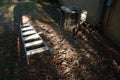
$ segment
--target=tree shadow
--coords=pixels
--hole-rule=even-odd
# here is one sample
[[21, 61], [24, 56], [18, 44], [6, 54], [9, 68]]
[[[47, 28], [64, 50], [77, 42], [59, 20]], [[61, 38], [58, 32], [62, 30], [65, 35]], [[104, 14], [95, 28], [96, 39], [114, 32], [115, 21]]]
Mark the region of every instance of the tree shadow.
[[[47, 3], [42, 4], [42, 6], [36, 7], [37, 6], [35, 3], [31, 3], [27, 2], [26, 3], [22, 3], [17, 5], [14, 10], [14, 15], [16, 28], [19, 28], [20, 23], [22, 14], [26, 14], [32, 16], [32, 20], [34, 20], [36, 19], [43, 23], [53, 26], [51, 27], [57, 35], [61, 35], [63, 39], [67, 40], [67, 41], [76, 51], [76, 57], [71, 60], [73, 61], [68, 60], [69, 66], [73, 65], [71, 68], [70, 73], [74, 73], [72, 74], [67, 74], [67, 77], [69, 77], [73, 76], [77, 79], [81, 79], [79, 78], [81, 77], [86, 80], [100, 80], [100, 79], [104, 80], [115, 79], [119, 79], [119, 72], [116, 65], [119, 65], [119, 51], [115, 50], [111, 44], [110, 43], [112, 42], [105, 41], [104, 37], [101, 36], [99, 32], [96, 31], [98, 30], [91, 30], [91, 28], [84, 28], [81, 33], [81, 31], [78, 32], [77, 37], [73, 39], [72, 34], [73, 34], [72, 31], [68, 30], [62, 30], [54, 25], [54, 22], [60, 23], [59, 22], [60, 19], [59, 14], [60, 16], [59, 9], [58, 9], [50, 4], [46, 5]], [[50, 60], [54, 57], [50, 57], [49, 55], [44, 54], [45, 55], [41, 54], [31, 57], [31, 66], [24, 65], [22, 62], [25, 62], [25, 60], [21, 60], [20, 63], [23, 65], [19, 67], [20, 69], [19, 74], [21, 74], [17, 77], [19, 77], [22, 79], [35, 79], [37, 78], [42, 79], [55, 80], [61, 77], [58, 72], [59, 72], [57, 67], [56, 69], [56, 65], [58, 66], [61, 60], [57, 59], [55, 62], [55, 64], [51, 64], [54, 62]], [[47, 40], [45, 41], [50, 41], [51, 46], [52, 48], [55, 46], [53, 41]], [[34, 9], [41, 12], [42, 13], [37, 14], [34, 10]], [[20, 52], [22, 53], [21, 56], [25, 56], [24, 52]], [[18, 32], [19, 33], [19, 29], [16, 29]], [[27, 8], [22, 6], [26, 6], [27, 4]], [[64, 77], [66, 74], [63, 74]], [[21, 75], [22, 76], [24, 77], [21, 78]], [[55, 10], [52, 12], [50, 11]], [[29, 13], [33, 12], [32, 14]], [[57, 77], [53, 76], [56, 75]], [[52, 20], [50, 19], [51, 17], [52, 19]], [[58, 56], [61, 54], [57, 55]]]
[[13, 23], [14, 25], [13, 18], [13, 10], [12, 12], [14, 5], [15, 4], [10, 1], [12, 0], [0, 0], [0, 19], [1, 17], [0, 22], [0, 65], [1, 63], [0, 68], [0, 80], [16, 80], [16, 76], [15, 78], [16, 74], [15, 75], [16, 71], [16, 64], [17, 56], [16, 58], [17, 50], [17, 41], [15, 37], [14, 31], [14, 27]]
[[[74, 39], [73, 40], [72, 33], [73, 35], [72, 31], [66, 30], [59, 30], [58, 27], [57, 27], [52, 24], [53, 27], [52, 27], [57, 34], [58, 35], [62, 35], [63, 38], [67, 40], [72, 47], [75, 48], [80, 58], [78, 58], [79, 64], [79, 66], [76, 66], [76, 70], [73, 69], [74, 72], [75, 70], [74, 74], [78, 73], [77, 76], [78, 74], [77, 78], [80, 74], [81, 75], [87, 80], [90, 79], [95, 80], [99, 80], [102, 76], [102, 80], [105, 80], [113, 78], [118, 79], [120, 78], [119, 76], [120, 72], [115, 67], [120, 65], [119, 63], [120, 61], [119, 56], [120, 58], [119, 53], [120, 51], [116, 49], [112, 43], [112, 42], [107, 39], [101, 32], [97, 32], [100, 30], [93, 30], [91, 26], [89, 27], [85, 27], [84, 25], [85, 28], [78, 32], [77, 37]], [[43, 8], [48, 15], [57, 22], [59, 23], [58, 20], [60, 20], [60, 13], [56, 7], [51, 6], [52, 4], [50, 5], [45, 5]], [[57, 19], [54, 18], [56, 17], [53, 17], [53, 15], [57, 17], [59, 18]], [[50, 11], [53, 10], [55, 11], [55, 13]], [[68, 26], [71, 27], [71, 25]], [[81, 58], [82, 55], [82, 60]], [[85, 68], [87, 69], [82, 69]], [[116, 66], [115, 65], [116, 63]], [[110, 71], [112, 72], [109, 72]], [[102, 75], [99, 75], [100, 74]], [[107, 76], [104, 76], [105, 75]]]
[[[115, 79], [119, 79], [120, 78], [119, 75], [120, 73], [118, 69], [120, 64], [119, 63], [120, 59], [119, 58], [119, 50], [118, 50], [115, 48], [113, 46], [111, 42], [111, 41], [105, 39], [104, 35], [100, 35], [101, 33], [93, 31], [88, 31], [87, 29], [83, 29], [81, 33], [81, 31], [77, 32], [79, 33], [75, 39], [73, 39], [73, 34], [72, 32], [68, 30], [64, 30], [60, 31], [61, 30], [57, 28], [59, 27], [52, 27], [55, 31], [58, 34], [56, 35], [61, 35], [63, 38], [64, 39], [68, 41], [71, 46], [75, 49], [77, 54], [76, 57], [70, 62], [74, 62], [69, 65], [72, 65], [73, 63], [73, 68], [71, 70], [71, 74], [72, 72], [75, 77], [76, 75], [76, 79], [79, 79], [81, 77], [87, 80], [91, 79], [95, 80], [99, 80], [102, 76], [102, 80], [106, 80], [111, 78]], [[77, 66], [74, 63], [75, 59], [76, 60], [78, 61]], [[117, 67], [118, 65], [118, 68]], [[109, 72], [110, 71], [112, 72]], [[100, 74], [102, 75], [99, 75]], [[107, 76], [104, 76], [105, 75]]]

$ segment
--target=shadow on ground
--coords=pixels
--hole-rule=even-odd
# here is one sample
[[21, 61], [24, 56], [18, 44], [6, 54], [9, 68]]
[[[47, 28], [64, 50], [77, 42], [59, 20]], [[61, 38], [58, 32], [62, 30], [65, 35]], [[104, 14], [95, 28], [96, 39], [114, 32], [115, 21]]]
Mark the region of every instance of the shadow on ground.
[[15, 77], [16, 73], [16, 69], [17, 53], [17, 41], [14, 33], [14, 29], [13, 12], [14, 4], [9, 1], [9, 2], [6, 0], [2, 1], [4, 0], [0, 0], [0, 80], [16, 80]]
[[[42, 3], [38, 4], [34, 2], [22, 2], [20, 3], [19, 3], [15, 6], [13, 11], [14, 15], [14, 26], [13, 31], [15, 34], [12, 35], [8, 33], [13, 29], [9, 27], [6, 28], [5, 25], [10, 26], [13, 25], [12, 21], [9, 20], [8, 17], [5, 17], [4, 13], [8, 13], [10, 11], [4, 11], [8, 9], [8, 7], [1, 5], [0, 8], [3, 12], [0, 12], [0, 18], [1, 16], [0, 25], [1, 31], [5, 33], [6, 35], [6, 31], [9, 35], [3, 37], [0, 41], [1, 46], [0, 47], [0, 79], [3, 80], [55, 80], [60, 80], [58, 79], [65, 80], [118, 80], [120, 79], [119, 74], [120, 76], [120, 56], [119, 51], [114, 48], [110, 41], [105, 39], [101, 33], [97, 32], [98, 31], [90, 29], [89, 27], [85, 28], [78, 32], [77, 36], [74, 39], [72, 32], [68, 30], [62, 30], [54, 24], [56, 23], [54, 22], [60, 22], [57, 20], [60, 20], [59, 13], [59, 9], [49, 3]], [[26, 65], [26, 60], [25, 53], [23, 49], [23, 47], [20, 36], [20, 29], [19, 27], [21, 23], [21, 16], [23, 15], [27, 15], [31, 16], [32, 21], [38, 23], [43, 23], [41, 24], [36, 24], [48, 30], [48, 33], [44, 34], [43, 36], [47, 42], [51, 49], [53, 49], [53, 55], [49, 55], [46, 53], [37, 54], [31, 57], [30, 58], [31, 65]], [[59, 41], [58, 38], [62, 38]], [[59, 50], [63, 49], [61, 52]], [[4, 31], [2, 31], [3, 28]], [[57, 47], [59, 48], [54, 48]]]
[[[115, 45], [109, 40], [98, 30], [93, 30], [91, 26], [89, 27], [85, 27], [84, 25], [85, 28], [78, 32], [77, 36], [73, 39], [73, 33], [71, 31], [67, 30], [63, 30], [57, 29], [59, 28], [55, 26], [53, 22], [53, 24], [47, 24], [52, 26], [48, 30], [52, 28], [57, 35], [61, 35], [63, 39], [67, 40], [71, 46], [75, 49], [78, 54], [77, 55], [77, 60], [79, 61], [78, 64], [80, 65], [76, 66], [74, 63], [71, 74], [75, 75], [77, 80], [79, 77], [83, 77], [83, 79], [87, 80], [91, 79], [92, 80], [107, 80], [111, 79], [115, 80], [120, 79], [119, 74], [120, 74], [120, 70], [119, 65], [120, 67], [120, 61], [119, 56], [120, 58], [119, 49], [120, 48], [115, 47]], [[59, 14], [61, 13], [57, 13], [59, 11], [57, 11], [58, 9], [49, 5], [44, 5], [43, 9], [48, 15], [49, 16], [53, 19], [57, 21], [58, 20], [60, 20], [60, 16], [59, 18], [58, 15], [56, 20], [54, 16], [50, 15], [53, 14], [61, 15]], [[57, 66], [58, 61], [57, 59], [55, 62]], [[75, 58], [70, 62], [74, 62]], [[53, 46], [57, 45], [58, 44], [54, 44]], [[54, 10], [52, 13], [53, 8]], [[54, 11], [57, 12], [55, 13], [54, 12]], [[53, 43], [53, 41], [50, 42]], [[63, 48], [63, 46], [60, 47]], [[48, 40], [50, 41], [49, 38]], [[71, 65], [73, 64], [68, 64]], [[65, 73], [64, 76], [66, 75]], [[41, 20], [40, 22], [42, 22]], [[61, 45], [60, 43], [59, 45]], [[57, 53], [56, 55], [58, 55]], [[82, 56], [82, 60], [81, 58]]]
[[[67, 48], [68, 50], [72, 50], [70, 52], [64, 51], [62, 53], [54, 52], [55, 56], [58, 56], [57, 59], [54, 58], [52, 63], [56, 63], [55, 64], [60, 66], [64, 61], [66, 65], [67, 63], [70, 69], [66, 74], [63, 74], [64, 76], [63, 80], [64, 79], [67, 80], [69, 76], [69, 78], [74, 80], [74, 79], [76, 80], [81, 78], [87, 80], [91, 79], [92, 80], [106, 80], [111, 79], [116, 80], [120, 78], [119, 75], [120, 74], [119, 69], [119, 64], [120, 66], [119, 60], [120, 62], [119, 55], [119, 50], [115, 49], [109, 40], [106, 39], [102, 34], [98, 32], [93, 30], [91, 31], [87, 30], [91, 28], [84, 28], [81, 32], [80, 30], [75, 38], [73, 38], [73, 33], [71, 31], [65, 30], [61, 30], [56, 27], [57, 26], [52, 25], [51, 26], [48, 30], [53, 29], [53, 31], [57, 34], [55, 35], [60, 35], [63, 40], [63, 41], [58, 42], [58, 44], [56, 44], [54, 43], [59, 40], [56, 40], [58, 39], [52, 41], [49, 39], [47, 39], [47, 41], [51, 41], [52, 44], [49, 45], [51, 45], [54, 44], [52, 47], [53, 49], [56, 45], [60, 47], [57, 49], [63, 49], [63, 50]], [[67, 55], [68, 52], [69, 56], [71, 56], [74, 58], [65, 59], [67, 58], [62, 57], [62, 59], [60, 59], [59, 55]], [[61, 43], [65, 40], [66, 40], [70, 46], [66, 47], [63, 46], [68, 44]], [[61, 69], [61, 68], [57, 66], [57, 70], [60, 71]], [[76, 53], [74, 53], [73, 54], [72, 49], [76, 51]], [[72, 48], [70, 47], [71, 45], [72, 47]], [[61, 72], [64, 73], [64, 72], [65, 71]], [[53, 36], [52, 38], [54, 38]], [[67, 66], [66, 67], [67, 69]], [[62, 75], [61, 76], [63, 77]]]
[[[60, 54], [56, 51], [53, 55], [58, 57], [53, 57], [47, 56], [49, 55], [43, 57], [43, 56], [39, 58], [41, 60], [36, 60], [37, 58], [36, 56], [34, 65], [28, 68], [27, 74], [29, 74], [29, 78], [32, 79], [32, 75], [35, 79], [37, 77], [35, 76], [41, 75], [42, 78], [45, 79], [49, 78], [49, 80], [61, 78], [60, 79], [66, 80], [69, 79], [75, 80], [80, 79], [87, 80], [91, 79], [92, 80], [101, 80], [99, 79], [106, 80], [112, 79], [114, 80], [119, 79], [119, 73], [120, 75], [119, 68], [119, 51], [116, 50], [113, 46], [110, 41], [105, 39], [102, 34], [96, 31], [98, 30], [93, 30], [90, 28], [84, 28], [81, 33], [81, 31], [79, 31], [77, 35], [73, 40], [72, 33], [72, 32], [68, 30], [60, 30], [57, 26], [56, 28], [55, 22], [57, 22], [57, 20], [60, 20], [59, 11], [55, 6], [51, 6], [51, 4], [47, 3], [42, 3], [38, 5], [39, 4], [32, 3], [22, 3], [24, 4], [19, 4], [22, 6], [28, 4], [29, 7], [33, 4], [34, 7], [31, 7], [31, 9], [36, 8], [37, 11], [41, 11], [37, 13], [33, 9], [32, 13], [34, 14], [29, 14], [30, 10], [28, 8], [28, 10], [23, 8], [20, 12], [22, 11], [22, 14], [27, 14], [32, 16], [32, 20], [37, 23], [44, 23], [42, 24], [37, 24], [40, 25], [42, 27], [47, 28], [47, 26], [49, 26], [48, 31], [49, 33], [51, 31], [48, 36], [44, 36], [46, 39], [50, 44], [49, 46], [54, 50], [53, 48], [58, 45], [60, 49], [64, 48], [66, 44], [60, 44], [62, 43], [56, 42], [58, 41], [56, 36], [62, 36], [60, 37], [67, 42], [70, 46], [66, 47], [68, 51], [72, 51], [71, 52], [67, 52], [66, 50], [66, 53]], [[72, 56], [72, 58], [71, 58], [65, 59], [67, 58], [62, 57], [62, 60], [60, 57], [65, 54], [66, 55]], [[49, 37], [51, 33], [55, 33], [57, 35], [51, 36], [53, 37], [47, 38]], [[38, 64], [36, 62], [41, 63], [39, 67], [40, 68], [37, 68]], [[42, 68], [45, 73], [46, 74], [41, 74], [42, 70]], [[31, 73], [30, 69], [33, 69], [33, 73]], [[52, 40], [50, 39], [54, 38], [57, 39], [52, 41]], [[66, 66], [62, 66], [63, 64], [64, 62], [64, 65], [69, 64]], [[58, 77], [56, 77], [52, 75], [56, 75]], [[36, 67], [35, 65], [34, 67], [35, 63], [37, 64]], [[73, 51], [70, 49], [74, 49]], [[64, 71], [69, 70], [66, 72]], [[54, 15], [58, 14], [57, 15], [57, 16]], [[72, 46], [72, 48], [69, 47]], [[75, 51], [75, 53], [72, 52]], [[38, 71], [38, 72], [36, 71], [37, 69]], [[40, 6], [38, 7], [35, 6]], [[48, 58], [45, 57], [50, 57]], [[34, 63], [34, 58], [33, 61]], [[49, 69], [48, 67], [49, 65]]]

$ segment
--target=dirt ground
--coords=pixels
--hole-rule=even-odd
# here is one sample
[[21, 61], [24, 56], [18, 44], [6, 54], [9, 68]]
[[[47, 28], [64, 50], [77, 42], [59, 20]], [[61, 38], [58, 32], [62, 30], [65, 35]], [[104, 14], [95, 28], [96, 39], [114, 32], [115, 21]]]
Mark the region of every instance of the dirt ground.
[[[4, 37], [0, 38], [0, 80], [120, 80], [120, 51], [113, 45], [111, 41], [110, 41], [100, 32], [96, 30], [91, 28], [92, 27], [83, 28], [81, 32], [80, 30], [77, 35], [73, 39], [73, 33], [69, 30], [65, 30], [61, 29], [57, 26], [55, 22], [59, 22], [59, 19], [54, 19], [57, 17], [51, 17], [51, 15], [56, 12], [52, 12], [54, 6], [51, 7], [44, 4], [43, 7], [44, 11], [46, 11], [49, 15], [47, 16], [49, 16], [55, 20], [55, 21], [52, 20], [45, 15], [45, 13], [40, 13], [39, 17], [41, 18], [38, 20], [33, 19], [32, 22], [35, 26], [36, 31], [41, 32], [39, 31], [43, 31], [45, 32], [41, 35], [51, 50], [53, 54], [46, 52], [34, 55], [30, 57], [30, 65], [26, 65], [26, 59], [20, 37], [19, 28], [21, 18], [19, 17], [22, 16], [17, 14], [21, 12], [21, 11], [15, 9], [14, 15], [15, 14], [14, 18], [15, 18], [14, 22], [15, 29], [15, 33], [9, 34], [8, 34]], [[51, 9], [51, 13], [47, 12], [46, 8]], [[34, 17], [29, 14], [25, 13], [28, 15], [32, 17]]]
[[[45, 25], [44, 23], [39, 22], [39, 23], [41, 27], [42, 28], [47, 31], [44, 35], [46, 41], [49, 46], [52, 50], [53, 52], [52, 59], [48, 60], [51, 61], [51, 65], [55, 65], [54, 66], [56, 70], [53, 71], [56, 71], [57, 69], [57, 75], [59, 75], [60, 76], [55, 79], [68, 80], [110, 80], [115, 80], [119, 79], [119, 70], [117, 73], [115, 69], [117, 68], [117, 69], [119, 68], [118, 64], [119, 64], [119, 57], [116, 55], [119, 55], [119, 52], [113, 48], [107, 40], [102, 37], [104, 35], [100, 35], [100, 33], [93, 30], [94, 31], [90, 31], [86, 28], [85, 30], [84, 28], [82, 33], [80, 30], [75, 38], [73, 38], [72, 33], [71, 31], [65, 30], [61, 30], [58, 28], [53, 24], [49, 25]], [[118, 59], [118, 62], [115, 61], [117, 61]]]

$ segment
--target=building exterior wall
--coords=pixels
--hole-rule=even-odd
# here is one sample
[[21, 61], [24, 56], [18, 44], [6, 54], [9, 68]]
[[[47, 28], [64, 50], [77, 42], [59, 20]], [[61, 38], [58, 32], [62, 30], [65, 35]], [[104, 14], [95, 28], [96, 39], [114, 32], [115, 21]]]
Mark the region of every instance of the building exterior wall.
[[81, 8], [86, 9], [88, 12], [87, 22], [89, 22], [91, 24], [96, 25], [98, 22], [98, 14], [99, 12], [100, 0], [59, 0], [59, 1], [62, 5], [69, 6], [77, 6]]
[[[104, 21], [104, 27], [103, 28], [104, 32], [106, 35], [107, 36], [115, 43], [119, 46], [120, 46], [120, 7], [119, 3], [120, 5], [120, 0], [117, 0], [116, 4], [113, 6], [113, 10], [109, 11], [110, 10], [108, 6], [108, 8], [106, 12], [106, 13]], [[108, 20], [106, 18], [110, 18], [109, 19], [108, 23], [106, 20]], [[107, 16], [110, 15], [112, 16]]]

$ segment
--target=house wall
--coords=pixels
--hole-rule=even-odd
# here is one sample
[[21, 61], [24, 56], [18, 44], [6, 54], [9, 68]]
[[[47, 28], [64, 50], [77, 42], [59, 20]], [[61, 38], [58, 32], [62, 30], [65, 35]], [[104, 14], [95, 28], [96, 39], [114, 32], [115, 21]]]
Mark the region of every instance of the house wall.
[[100, 10], [99, 11], [100, 4], [100, 0], [59, 0], [59, 1], [62, 5], [69, 6], [77, 6], [81, 8], [86, 9], [88, 12], [87, 22], [89, 22], [91, 24], [96, 25], [98, 22], [98, 14]]
[[[120, 7], [119, 3], [120, 5], [120, 0], [115, 0], [117, 1], [115, 5], [113, 6], [113, 10], [109, 10], [111, 9], [108, 7], [105, 15], [104, 22], [104, 27], [103, 28], [104, 32], [106, 35], [107, 36], [116, 44], [119, 46], [120, 46]], [[107, 18], [109, 18], [109, 20], [107, 23]], [[110, 15], [110, 16], [107, 15], [111, 14]]]

